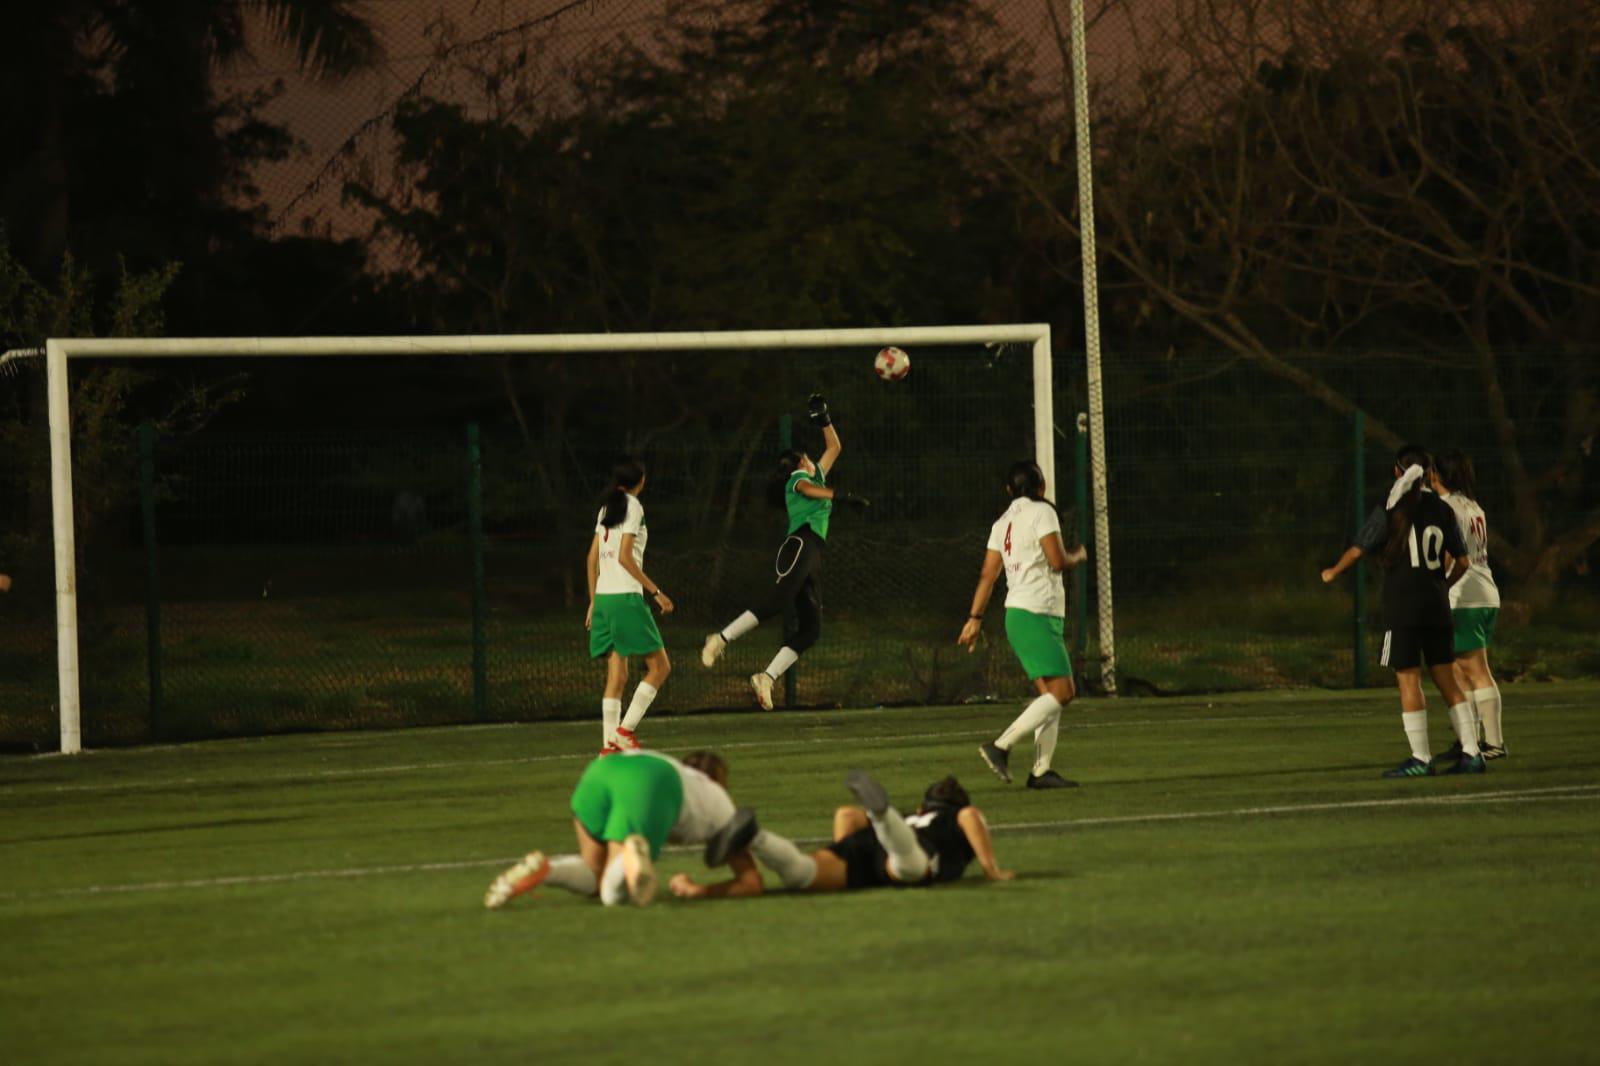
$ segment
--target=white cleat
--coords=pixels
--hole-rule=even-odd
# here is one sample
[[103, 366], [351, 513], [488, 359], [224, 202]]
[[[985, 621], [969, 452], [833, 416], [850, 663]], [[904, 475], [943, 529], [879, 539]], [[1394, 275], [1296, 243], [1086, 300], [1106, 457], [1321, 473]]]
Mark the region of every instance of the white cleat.
[[701, 655], [702, 664], [707, 668], [713, 667], [725, 652], [728, 642], [719, 632], [714, 632], [706, 636]]
[[757, 704], [764, 710], [773, 710], [772, 690], [774, 683], [774, 679], [764, 672], [751, 675], [750, 682]]
[[498, 909], [514, 898], [535, 888], [547, 878], [550, 870], [549, 862], [542, 852], [535, 851], [527, 855], [520, 861], [499, 875], [486, 892], [485, 907], [489, 909]]
[[625, 882], [629, 899], [635, 906], [644, 907], [651, 903], [656, 893], [657, 881], [648, 843], [642, 835], [634, 834], [626, 838], [623, 844], [622, 858]]

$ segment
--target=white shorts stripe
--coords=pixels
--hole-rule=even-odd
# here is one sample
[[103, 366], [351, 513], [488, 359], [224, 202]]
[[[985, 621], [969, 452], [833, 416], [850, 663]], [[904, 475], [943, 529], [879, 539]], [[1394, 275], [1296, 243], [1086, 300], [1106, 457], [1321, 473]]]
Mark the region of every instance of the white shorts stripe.
[[1392, 630], [1385, 631], [1380, 660], [1380, 665], [1385, 667], [1389, 666], [1391, 648]]

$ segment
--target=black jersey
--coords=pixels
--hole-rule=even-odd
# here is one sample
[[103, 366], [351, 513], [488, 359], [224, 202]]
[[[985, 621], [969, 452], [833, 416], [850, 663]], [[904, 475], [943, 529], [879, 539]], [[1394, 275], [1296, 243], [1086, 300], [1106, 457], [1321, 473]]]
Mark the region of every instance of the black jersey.
[[[1383, 564], [1385, 574], [1382, 598], [1384, 622], [1387, 628], [1450, 628], [1452, 623], [1443, 557], [1463, 558], [1468, 553], [1452, 508], [1426, 488], [1418, 497], [1412, 528], [1392, 563]], [[1355, 544], [1368, 554], [1382, 552], [1388, 536], [1388, 510], [1381, 504], [1373, 510], [1357, 536]]]
[[970, 843], [958, 820], [959, 810], [941, 807], [935, 810], [917, 813], [906, 817], [906, 822], [916, 833], [920, 844], [929, 858], [929, 880], [934, 882], [958, 880], [975, 856]]

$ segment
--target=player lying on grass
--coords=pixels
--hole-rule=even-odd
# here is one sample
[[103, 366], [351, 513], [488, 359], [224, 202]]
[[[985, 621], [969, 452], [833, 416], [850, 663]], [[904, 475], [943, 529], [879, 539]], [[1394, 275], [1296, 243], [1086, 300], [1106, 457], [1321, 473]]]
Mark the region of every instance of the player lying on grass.
[[[848, 774], [846, 783], [862, 805], [840, 807], [834, 812], [832, 844], [805, 855], [792, 841], [764, 829], [756, 832], [749, 851], [778, 874], [786, 889], [809, 892], [831, 892], [882, 887], [921, 887], [959, 879], [975, 858], [988, 880], [1009, 881], [1015, 874], [998, 867], [987, 823], [954, 776], [930, 785], [916, 814], [905, 818], [891, 805], [885, 788], [859, 769]], [[740, 876], [720, 884], [701, 885], [686, 874], [677, 874], [668, 883], [673, 894], [685, 898], [724, 898], [761, 894], [762, 880]], [[752, 818], [741, 830], [755, 828]], [[751, 813], [741, 809], [741, 819]]]
[[1011, 465], [1005, 489], [1012, 502], [992, 527], [968, 617], [956, 641], [974, 651], [992, 590], [1003, 570], [1006, 578], [1005, 630], [1011, 646], [1038, 695], [996, 739], [980, 746], [979, 754], [994, 773], [1008, 784], [1012, 779], [1007, 759], [1013, 746], [1031, 733], [1034, 739], [1034, 761], [1026, 786], [1034, 789], [1067, 788], [1077, 785], [1051, 768], [1062, 710], [1076, 696], [1071, 666], [1064, 640], [1065, 595], [1062, 571], [1086, 560], [1086, 550], [1080, 545], [1069, 551], [1063, 546], [1059, 517], [1053, 505], [1044, 498], [1045, 480], [1037, 463], [1026, 460]]
[[756, 830], [753, 819], [735, 820], [736, 809], [726, 790], [727, 764], [713, 752], [696, 752], [681, 761], [658, 752], [633, 751], [594, 760], [587, 766], [570, 800], [579, 853], [549, 857], [533, 851], [496, 878], [485, 895], [485, 906], [493, 910], [544, 883], [591, 898], [597, 895], [607, 907], [628, 901], [640, 906], [650, 903], [656, 891], [654, 863], [665, 843], [705, 844], [707, 865], [729, 865], [738, 881], [760, 883], [761, 875], [745, 849]]
[[1430, 776], [1434, 773], [1428, 736], [1426, 704], [1421, 684], [1421, 664], [1425, 659], [1433, 681], [1448, 705], [1451, 721], [1462, 746], [1462, 757], [1447, 773], [1483, 773], [1485, 763], [1478, 746], [1478, 727], [1475, 715], [1453, 672], [1454, 633], [1446, 583], [1467, 570], [1469, 563], [1454, 511], [1427, 487], [1427, 477], [1434, 463], [1423, 448], [1410, 444], [1398, 452], [1394, 469], [1395, 480], [1385, 502], [1374, 508], [1356, 538], [1334, 566], [1321, 571], [1322, 582], [1330, 583], [1365, 554], [1376, 552], [1384, 574], [1382, 603], [1385, 632], [1381, 662], [1395, 671], [1401, 702], [1403, 726], [1412, 755], [1383, 776], [1396, 778]]
[[792, 448], [779, 456], [779, 472], [784, 481], [780, 494], [788, 515], [787, 534], [775, 557], [775, 583], [723, 629], [706, 636], [702, 652], [702, 664], [710, 669], [721, 658], [728, 645], [793, 604], [799, 628], [787, 638], [765, 671], [750, 676], [750, 684], [757, 704], [764, 710], [773, 710], [773, 684], [820, 638], [822, 621], [820, 586], [823, 554], [834, 500], [865, 508], [867, 500], [849, 493], [839, 493], [825, 482], [843, 447], [823, 395], [812, 394], [808, 402], [810, 420], [821, 429], [826, 447], [815, 463], [806, 452]]

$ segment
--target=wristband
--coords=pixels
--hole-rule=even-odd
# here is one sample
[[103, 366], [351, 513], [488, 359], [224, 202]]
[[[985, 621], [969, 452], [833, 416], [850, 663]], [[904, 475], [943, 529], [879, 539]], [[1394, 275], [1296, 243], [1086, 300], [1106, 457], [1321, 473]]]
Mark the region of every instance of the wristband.
[[984, 618], [984, 614], [969, 614], [969, 619], [982, 621]]

